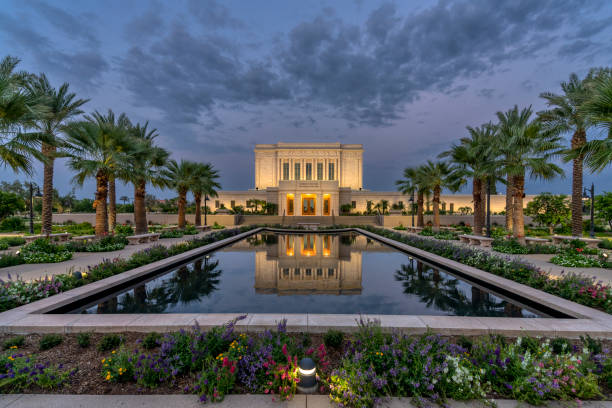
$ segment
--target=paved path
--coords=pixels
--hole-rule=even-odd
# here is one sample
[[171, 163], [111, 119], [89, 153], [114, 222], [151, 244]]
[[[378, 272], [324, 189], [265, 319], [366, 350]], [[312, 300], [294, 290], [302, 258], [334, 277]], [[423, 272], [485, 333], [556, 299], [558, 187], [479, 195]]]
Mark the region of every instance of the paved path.
[[[273, 400], [273, 397], [264, 395], [229, 395], [220, 403], [203, 405], [195, 395], [48, 395], [0, 395], [0, 408], [100, 408], [105, 407], [148, 408], [167, 408], [171, 407], [192, 408], [202, 408], [208, 406], [216, 408], [328, 408], [334, 407], [326, 395], [297, 395], [290, 401], [279, 402]], [[409, 398], [393, 398], [383, 406], [391, 408], [409, 407], [414, 408]], [[494, 400], [499, 408], [532, 407], [513, 400]], [[591, 401], [580, 404], [584, 408], [612, 408], [612, 401]], [[454, 408], [485, 407], [481, 402], [458, 402], [450, 401], [447, 405]], [[552, 402], [547, 406], [557, 408], [571, 406], [572, 402]]]
[[134, 245], [127, 245], [124, 249], [115, 251], [91, 253], [87, 252], [75, 252], [70, 260], [58, 263], [32, 264], [25, 264], [4, 268], [0, 268], [0, 279], [4, 280], [20, 278], [27, 281], [47, 276], [56, 275], [78, 270], [87, 270], [87, 266], [99, 264], [105, 259], [111, 259], [119, 257], [127, 258], [136, 252], [149, 247], [160, 244], [168, 247], [174, 244], [190, 240], [196, 237], [201, 237], [212, 232], [211, 230], [194, 235], [187, 235], [180, 238], [173, 238], [161, 239], [154, 243], [149, 243]]

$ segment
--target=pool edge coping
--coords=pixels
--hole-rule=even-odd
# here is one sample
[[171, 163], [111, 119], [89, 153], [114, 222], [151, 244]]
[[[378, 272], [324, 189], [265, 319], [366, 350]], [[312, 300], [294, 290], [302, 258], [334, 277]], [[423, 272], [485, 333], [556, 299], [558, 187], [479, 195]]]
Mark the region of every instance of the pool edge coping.
[[99, 281], [0, 313], [0, 333], [25, 334], [29, 333], [122, 332], [166, 332], [189, 328], [198, 325], [203, 328], [219, 326], [239, 316], [247, 316], [236, 324], [236, 330], [254, 332], [275, 328], [281, 320], [286, 319], [288, 331], [295, 332], [322, 333], [332, 328], [348, 332], [357, 331], [359, 318], [378, 320], [384, 330], [398, 330], [405, 333], [420, 334], [429, 331], [446, 335], [469, 335], [500, 334], [510, 336], [530, 335], [535, 336], [576, 338], [585, 334], [601, 338], [612, 338], [612, 316], [605, 313], [460, 263], [359, 228], [348, 228], [312, 231], [318, 233], [330, 233], [354, 231], [403, 251], [439, 264], [527, 297], [538, 299], [538, 302], [578, 318], [571, 319], [547, 318], [538, 319], [524, 318], [454, 316], [357, 314], [261, 314], [222, 313], [180, 314], [44, 314], [45, 311], [53, 310], [104, 289], [109, 288], [159, 269], [217, 249], [262, 231], [308, 233], [303, 230], [288, 230], [271, 227], [259, 227], [177, 255], [139, 267]]

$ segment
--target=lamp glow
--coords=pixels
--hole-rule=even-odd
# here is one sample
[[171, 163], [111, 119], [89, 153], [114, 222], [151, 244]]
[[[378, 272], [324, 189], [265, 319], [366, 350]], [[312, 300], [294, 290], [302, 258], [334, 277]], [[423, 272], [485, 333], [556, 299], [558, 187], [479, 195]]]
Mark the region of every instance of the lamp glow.
[[300, 376], [300, 380], [298, 384], [298, 389], [303, 393], [312, 393], [316, 391], [317, 386], [316, 371], [316, 367], [315, 362], [310, 358], [306, 357], [299, 361], [298, 372]]

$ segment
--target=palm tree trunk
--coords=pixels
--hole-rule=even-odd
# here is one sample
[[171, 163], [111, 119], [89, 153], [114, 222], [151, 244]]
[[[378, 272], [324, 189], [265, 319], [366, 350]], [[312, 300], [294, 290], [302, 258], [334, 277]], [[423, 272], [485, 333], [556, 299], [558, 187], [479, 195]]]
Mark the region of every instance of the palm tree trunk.
[[433, 230], [435, 231], [439, 231], [440, 223], [440, 216], [439, 211], [440, 201], [440, 197], [441, 189], [439, 185], [436, 185], [433, 190]]
[[42, 234], [50, 234], [52, 231], [52, 218], [53, 196], [54, 161], [55, 157], [56, 147], [43, 142], [41, 151], [47, 160], [44, 164], [43, 194], [42, 205]]
[[506, 206], [505, 211], [506, 209], [505, 222], [505, 228], [509, 231], [513, 229], [513, 216], [514, 202], [513, 179], [511, 175], [507, 176], [506, 200]]
[[424, 193], [420, 190], [417, 195], [417, 227], [423, 227], [424, 225], [424, 217], [423, 213], [424, 201]]
[[482, 223], [482, 213], [481, 215], [482, 207], [482, 202], [481, 190], [482, 180], [474, 177], [473, 180], [473, 198], [474, 210], [473, 219], [474, 217], [473, 226], [474, 224], [473, 233], [476, 235], [482, 235], [483, 224]]
[[194, 194], [195, 204], [195, 225], [197, 226], [201, 226], [201, 204], [202, 194], [200, 193], [196, 193]]
[[114, 231], [116, 223], [116, 200], [115, 177], [111, 176], [108, 181], [108, 197], [109, 201], [108, 208], [108, 217], [109, 231]]
[[483, 227], [483, 236], [485, 231], [484, 230], [486, 226], [486, 213], [487, 191], [487, 186], [488, 180], [482, 178], [481, 183], [481, 208], [480, 212], [481, 216], [481, 224]]
[[106, 203], [108, 190], [108, 177], [101, 169], [96, 176], [96, 198], [94, 205], [96, 212], [95, 232], [96, 236], [102, 236], [108, 234], [107, 213], [107, 207]]
[[525, 243], [524, 225], [523, 208], [524, 179], [524, 174], [516, 176], [513, 177], [514, 204], [513, 213], [513, 235], [520, 243], [524, 245]]
[[147, 218], [146, 213], [145, 201], [146, 189], [146, 182], [142, 180], [135, 184], [134, 189], [134, 214], [135, 234], [144, 234], [148, 232]]
[[[583, 230], [582, 208], [583, 204], [582, 199], [583, 177], [583, 164], [584, 156], [581, 155], [573, 159], [572, 178], [572, 188], [571, 211], [571, 228], [573, 236], [582, 236]], [[571, 148], [574, 149], [580, 148], [586, 144], [586, 134], [584, 130], [577, 130], [574, 134], [571, 140]]]
[[180, 229], [184, 228], [186, 223], [185, 220], [185, 213], [186, 199], [187, 191], [185, 190], [179, 190], [178, 205], [178, 226]]

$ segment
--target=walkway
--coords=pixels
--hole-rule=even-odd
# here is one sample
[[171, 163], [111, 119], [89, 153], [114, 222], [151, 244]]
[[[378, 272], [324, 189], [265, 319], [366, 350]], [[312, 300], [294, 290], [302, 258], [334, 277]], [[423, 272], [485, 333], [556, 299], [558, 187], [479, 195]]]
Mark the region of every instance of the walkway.
[[186, 235], [180, 238], [173, 238], [161, 239], [154, 243], [149, 243], [134, 245], [127, 245], [124, 249], [116, 251], [90, 253], [88, 252], [75, 252], [70, 260], [58, 263], [32, 264], [25, 264], [4, 268], [0, 268], [0, 279], [5, 280], [20, 278], [27, 281], [49, 276], [68, 273], [73, 271], [82, 270], [87, 270], [87, 266], [99, 264], [105, 259], [113, 259], [119, 257], [124, 258], [128, 258], [135, 252], [145, 249], [154, 245], [163, 245], [168, 247], [174, 244], [190, 240], [196, 237], [201, 237], [212, 232], [211, 230], [194, 235]]
[[[0, 408], [106, 408], [110, 407], [149, 408], [166, 408], [170, 407], [193, 408], [200, 408], [208, 406], [218, 408], [330, 408], [334, 407], [327, 395], [297, 395], [290, 401], [279, 402], [273, 400], [273, 397], [264, 395], [229, 395], [220, 403], [204, 405], [198, 401], [198, 397], [193, 395], [59, 395], [55, 394], [35, 395], [0, 395]], [[393, 408], [415, 408], [408, 398], [392, 398], [384, 407]], [[512, 400], [494, 400], [498, 408], [512, 408], [516, 407], [527, 408], [532, 406]], [[464, 402], [449, 401], [446, 405], [455, 408], [484, 407], [483, 403], [474, 401]], [[612, 408], [612, 401], [591, 401], [580, 404], [584, 408]], [[574, 402], [551, 402], [547, 407], [564, 408]]]

